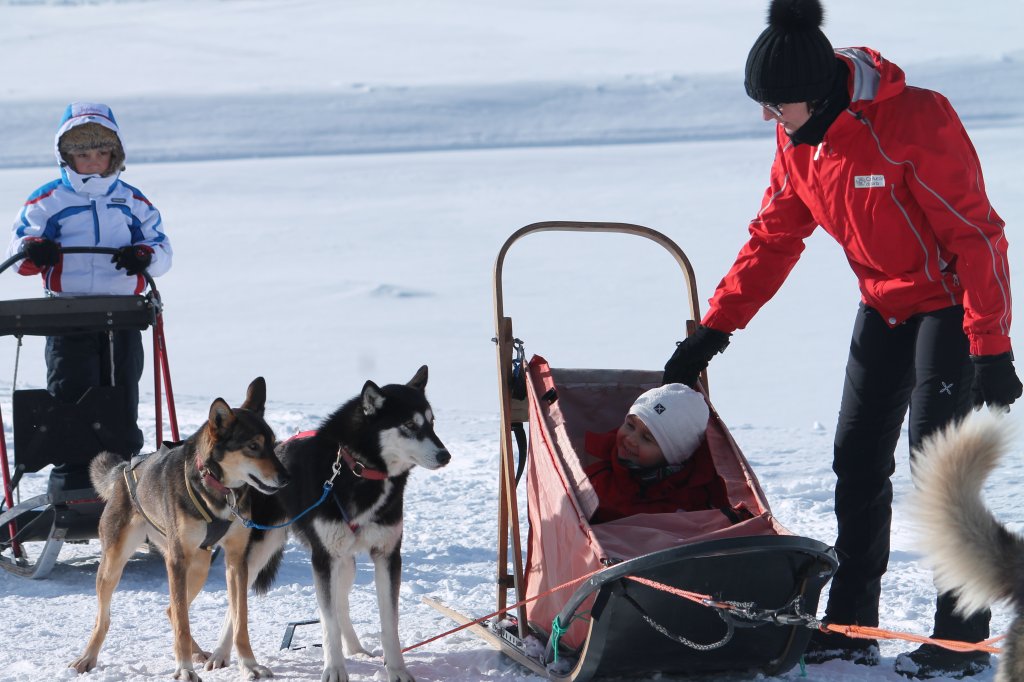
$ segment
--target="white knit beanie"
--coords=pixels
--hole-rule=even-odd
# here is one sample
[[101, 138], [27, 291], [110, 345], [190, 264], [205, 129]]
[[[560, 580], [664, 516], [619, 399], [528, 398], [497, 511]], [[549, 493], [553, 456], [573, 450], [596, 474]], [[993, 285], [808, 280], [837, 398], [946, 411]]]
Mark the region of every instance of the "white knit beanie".
[[707, 404], [702, 394], [681, 383], [673, 383], [654, 388], [642, 394], [629, 409], [629, 413], [641, 419], [650, 431], [670, 464], [680, 464], [688, 460], [704, 440], [710, 412]]

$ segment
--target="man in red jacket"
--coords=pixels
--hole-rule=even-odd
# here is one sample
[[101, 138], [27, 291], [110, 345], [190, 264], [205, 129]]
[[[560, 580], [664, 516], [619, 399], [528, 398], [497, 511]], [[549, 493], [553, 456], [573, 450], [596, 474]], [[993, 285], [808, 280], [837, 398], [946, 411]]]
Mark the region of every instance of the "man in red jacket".
[[[772, 0], [767, 27], [747, 56], [745, 87], [749, 96], [762, 105], [763, 119], [776, 121], [777, 151], [760, 211], [749, 225], [750, 237], [710, 300], [710, 307], [696, 332], [678, 345], [665, 370], [665, 381], [693, 384], [708, 363], [778, 290], [801, 255], [805, 239], [820, 225], [841, 245], [859, 282], [861, 301], [855, 321], [834, 448], [839, 567], [831, 585], [825, 619], [836, 624], [877, 625], [881, 579], [888, 562], [895, 448], [908, 407], [910, 446], [978, 404], [1009, 406], [1023, 391], [1014, 369], [1010, 338], [1011, 302], [1007, 244], [1002, 221], [988, 202], [976, 151], [949, 101], [939, 93], [906, 85], [903, 72], [871, 48], [834, 49], [820, 29], [824, 14], [818, 0]], [[960, 678], [986, 670], [990, 657], [983, 652], [955, 653], [928, 644], [896, 658], [896, 672], [923, 680], [944, 675]], [[840, 658], [868, 665], [879, 664], [877, 642], [816, 633], [806, 655], [811, 662]], [[937, 599], [934, 637], [977, 642], [988, 636], [988, 612], [966, 620], [954, 614], [955, 598], [943, 593]]]

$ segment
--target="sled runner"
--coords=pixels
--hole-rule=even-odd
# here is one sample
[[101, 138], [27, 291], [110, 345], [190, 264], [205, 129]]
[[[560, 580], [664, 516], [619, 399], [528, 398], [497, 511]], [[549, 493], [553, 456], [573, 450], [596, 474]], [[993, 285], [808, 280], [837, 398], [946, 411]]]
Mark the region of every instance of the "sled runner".
[[[88, 478], [88, 463], [102, 450], [129, 454], [130, 423], [127, 415], [125, 390], [117, 385], [90, 388], [76, 404], [64, 404], [44, 389], [16, 389], [17, 355], [12, 390], [13, 430], [13, 472], [9, 462], [7, 437], [0, 438], [0, 468], [4, 494], [0, 506], [0, 567], [15, 574], [37, 579], [46, 577], [54, 567], [64, 541], [83, 541], [98, 538], [98, 521], [104, 505]], [[179, 439], [164, 338], [160, 296], [150, 275], [142, 271], [149, 290], [142, 296], [63, 296], [0, 301], [0, 336], [14, 336], [18, 341], [19, 356], [23, 336], [58, 336], [77, 333], [153, 328], [153, 354], [156, 432], [157, 443], [162, 441], [161, 395], [164, 384], [172, 440]], [[38, 472], [52, 465], [45, 491], [20, 499], [24, 475]], [[89, 253], [113, 255], [116, 249], [103, 247], [65, 247], [63, 253]], [[0, 264], [0, 274], [25, 257], [21, 253]]]
[[[514, 233], [501, 248], [494, 269], [494, 297], [501, 414], [498, 545], [497, 613], [507, 616], [474, 624], [471, 630], [535, 673], [552, 680], [584, 681], [595, 677], [665, 674], [683, 675], [748, 670], [774, 675], [795, 666], [811, 635], [820, 592], [838, 565], [833, 550], [819, 541], [790, 534], [774, 517], [752, 469], [712, 405], [703, 456], [710, 458], [728, 498], [729, 508], [636, 515], [599, 524], [589, 522], [599, 500], [583, 468], [593, 459], [583, 449], [584, 434], [617, 428], [633, 401], [643, 392], [660, 384], [661, 371], [553, 368], [539, 355], [526, 364], [523, 342], [513, 336], [511, 319], [504, 314], [501, 277], [505, 255], [514, 242], [531, 233], [543, 231], [614, 232], [645, 237], [665, 247], [686, 276], [691, 316], [686, 329], [691, 332], [699, 318], [694, 274], [684, 253], [668, 237], [648, 228], [628, 224], [546, 222], [527, 226]], [[524, 421], [529, 421], [529, 447], [525, 462], [528, 530], [524, 564], [516, 489], [519, 478], [512, 443]], [[426, 600], [458, 623], [471, 624], [474, 620], [440, 604]], [[508, 591], [514, 592], [515, 604], [508, 603]]]

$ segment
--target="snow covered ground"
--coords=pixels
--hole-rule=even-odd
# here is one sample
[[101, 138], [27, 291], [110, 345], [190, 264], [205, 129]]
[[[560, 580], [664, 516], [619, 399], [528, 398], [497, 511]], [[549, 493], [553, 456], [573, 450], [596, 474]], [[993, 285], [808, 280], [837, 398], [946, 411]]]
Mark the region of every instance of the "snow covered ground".
[[[408, 646], [453, 626], [419, 600], [426, 594], [477, 616], [494, 610], [498, 427], [491, 279], [494, 259], [505, 238], [522, 225], [545, 220], [622, 221], [657, 228], [683, 246], [696, 270], [702, 304], [734, 257], [760, 199], [772, 155], [772, 132], [742, 90], [742, 63], [765, 18], [763, 0], [722, 0], [697, 7], [668, 0], [469, 3], [446, 0], [366, 2], [254, 0], [0, 0], [0, 94], [6, 123], [0, 148], [0, 200], [12, 219], [28, 192], [55, 176], [51, 137], [64, 104], [79, 98], [112, 105], [128, 138], [126, 181], [139, 187], [162, 210], [176, 265], [160, 282], [182, 433], [194, 431], [216, 395], [237, 403], [254, 375], [267, 377], [270, 420], [280, 436], [313, 426], [369, 379], [403, 383], [425, 362], [440, 435], [454, 455], [440, 472], [415, 471], [408, 490], [401, 637]], [[817, 234], [785, 287], [711, 367], [711, 397], [758, 474], [778, 518], [796, 533], [833, 541], [831, 442], [857, 288], [838, 248]], [[529, 353], [541, 353], [557, 366], [660, 368], [681, 333], [685, 308], [681, 279], [670, 257], [645, 240], [618, 236], [541, 234], [512, 247], [504, 271], [505, 310]], [[975, 3], [968, 18], [953, 1], [895, 2], [829, 3], [826, 31], [835, 45], [871, 45], [904, 67], [911, 83], [941, 89], [956, 105], [980, 153], [992, 202], [1007, 222], [1013, 263], [1020, 249], [1015, 227], [1024, 223], [1019, 170], [1024, 141], [1024, 8], [1015, 0]], [[93, 619], [97, 546], [72, 546], [48, 580], [35, 583], [0, 574], [0, 611], [11, 634], [0, 649], [0, 680], [73, 679], [65, 666], [82, 650]], [[115, 597], [112, 631], [90, 680], [146, 680], [173, 672], [163, 562], [142, 556], [131, 563]], [[318, 679], [320, 649], [277, 650], [286, 622], [316, 616], [306, 554], [293, 545], [273, 592], [250, 603], [254, 651], [282, 679]], [[900, 446], [892, 561], [884, 584], [882, 626], [922, 635], [930, 631], [933, 590], [903, 503], [911, 483]], [[459, 633], [410, 652], [409, 668], [420, 681], [536, 680], [469, 634]], [[224, 576], [217, 568], [191, 610], [194, 633], [203, 644], [214, 640], [225, 605]], [[1015, 529], [1023, 526], [1014, 501], [1024, 473], [1017, 450], [986, 488], [986, 499]], [[807, 678], [832, 682], [897, 679], [891, 661], [905, 645], [885, 642], [883, 667], [870, 670], [839, 662], [807, 668]], [[368, 648], [381, 648], [369, 561], [361, 560], [353, 616]], [[42, 383], [41, 345], [31, 338], [21, 352], [18, 387]], [[0, 342], [0, 407], [9, 418], [15, 342]], [[1, 274], [4, 299], [37, 295], [38, 281]], [[356, 659], [349, 667], [354, 680], [385, 680], [380, 659]], [[1009, 614], [997, 608], [993, 631], [1005, 630]], [[233, 669], [204, 674], [206, 680], [235, 679]], [[320, 631], [309, 626], [298, 637], [311, 645]], [[25, 493], [44, 484], [37, 476], [25, 482]], [[153, 408], [145, 383], [143, 414]]]

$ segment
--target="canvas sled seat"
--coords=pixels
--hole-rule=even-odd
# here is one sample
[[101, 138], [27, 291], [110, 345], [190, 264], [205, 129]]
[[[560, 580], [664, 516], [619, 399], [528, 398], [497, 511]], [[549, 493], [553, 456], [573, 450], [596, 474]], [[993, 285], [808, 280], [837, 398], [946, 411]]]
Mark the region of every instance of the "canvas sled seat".
[[[617, 427], [637, 395], [660, 384], [660, 372], [630, 370], [555, 369], [537, 355], [529, 363], [527, 377], [530, 433], [526, 480], [529, 527], [525, 571], [526, 614], [531, 633], [546, 644], [543, 662], [551, 679], [583, 680], [591, 677], [660, 673], [680, 675], [751, 669], [774, 675], [796, 665], [813, 631], [804, 621], [788, 624], [748, 621], [625, 577], [634, 575], [667, 586], [765, 610], [789, 614], [815, 614], [821, 590], [836, 569], [835, 553], [822, 542], [792, 535], [774, 518], [757, 478], [713, 407], [705, 443], [736, 515], [727, 515], [717, 509], [636, 515], [599, 524], [588, 523], [599, 501], [583, 469], [592, 459], [582, 450], [585, 432], [603, 433]], [[607, 569], [573, 589], [549, 590], [603, 568]]]

